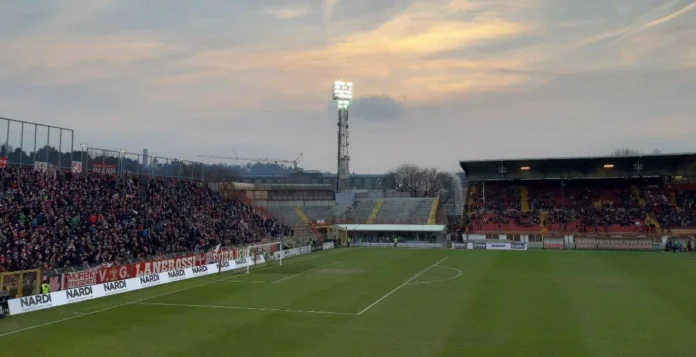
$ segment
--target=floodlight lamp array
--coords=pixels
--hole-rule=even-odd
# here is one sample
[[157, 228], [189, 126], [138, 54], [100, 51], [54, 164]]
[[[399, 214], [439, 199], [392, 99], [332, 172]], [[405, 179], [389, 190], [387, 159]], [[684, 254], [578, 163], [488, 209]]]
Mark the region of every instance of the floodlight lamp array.
[[350, 105], [350, 101], [348, 100], [337, 100], [338, 108], [339, 109], [348, 109]]
[[345, 100], [350, 101], [352, 98], [353, 82], [335, 81], [333, 89], [333, 98], [336, 100]]

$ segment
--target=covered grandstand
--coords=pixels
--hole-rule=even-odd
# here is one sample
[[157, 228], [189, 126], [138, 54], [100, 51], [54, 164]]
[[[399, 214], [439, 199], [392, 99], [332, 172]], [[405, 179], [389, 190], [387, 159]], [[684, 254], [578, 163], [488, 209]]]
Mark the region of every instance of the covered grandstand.
[[525, 237], [531, 241], [541, 240], [545, 237], [584, 237], [607, 236], [655, 237], [660, 241], [665, 236], [692, 235], [696, 225], [696, 154], [669, 154], [638, 156], [496, 160], [484, 161], [461, 161], [460, 165], [470, 179], [466, 208], [459, 229], [467, 234], [478, 234], [496, 238], [502, 236]]

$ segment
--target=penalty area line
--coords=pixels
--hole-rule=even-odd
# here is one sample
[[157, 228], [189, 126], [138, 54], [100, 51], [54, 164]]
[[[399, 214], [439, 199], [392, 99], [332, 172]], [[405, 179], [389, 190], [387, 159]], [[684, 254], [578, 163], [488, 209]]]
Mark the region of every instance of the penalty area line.
[[430, 269], [449, 258], [449, 256], [444, 258], [424, 269], [401, 284], [365, 308], [356, 315], [361, 315], [366, 312], [377, 304], [391, 295], [403, 287], [407, 285], [412, 281]]
[[342, 312], [322, 311], [310, 310], [290, 309], [270, 308], [245, 307], [239, 306], [211, 305], [182, 304], [170, 303], [141, 302], [137, 305], [159, 306], [176, 307], [202, 308], [215, 309], [247, 310], [262, 311], [281, 312], [300, 313], [317, 314], [340, 315], [350, 315], [354, 316], [358, 314], [354, 313]]

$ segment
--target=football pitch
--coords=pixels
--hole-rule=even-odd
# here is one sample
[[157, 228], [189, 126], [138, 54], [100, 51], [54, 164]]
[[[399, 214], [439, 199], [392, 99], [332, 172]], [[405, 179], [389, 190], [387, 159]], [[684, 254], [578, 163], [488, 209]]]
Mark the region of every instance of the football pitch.
[[250, 274], [228, 273], [216, 274], [66, 306], [0, 319], [0, 348], [4, 355], [67, 356], [386, 356], [592, 356], [695, 356], [696, 323], [696, 255], [682, 254], [625, 252], [416, 250], [384, 248], [355, 248], [331, 250], [288, 259], [281, 266], [271, 265], [253, 270]]

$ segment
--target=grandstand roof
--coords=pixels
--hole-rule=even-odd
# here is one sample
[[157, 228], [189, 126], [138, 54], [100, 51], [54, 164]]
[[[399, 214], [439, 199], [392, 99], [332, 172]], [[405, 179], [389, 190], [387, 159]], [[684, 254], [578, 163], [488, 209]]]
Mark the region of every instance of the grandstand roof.
[[460, 161], [460, 166], [465, 172], [469, 180], [527, 180], [573, 178], [617, 178], [671, 176], [687, 176], [696, 174], [696, 153], [684, 153], [682, 154], [664, 154], [633, 156], [611, 156], [560, 158], [508, 159], [473, 161]]
[[377, 232], [443, 232], [445, 229], [445, 225], [424, 225], [402, 224], [340, 224], [336, 226], [341, 230], [352, 231]]

